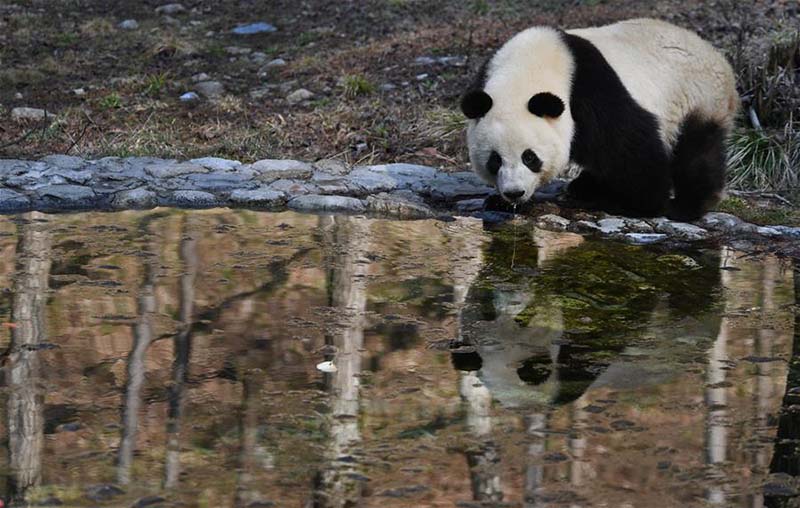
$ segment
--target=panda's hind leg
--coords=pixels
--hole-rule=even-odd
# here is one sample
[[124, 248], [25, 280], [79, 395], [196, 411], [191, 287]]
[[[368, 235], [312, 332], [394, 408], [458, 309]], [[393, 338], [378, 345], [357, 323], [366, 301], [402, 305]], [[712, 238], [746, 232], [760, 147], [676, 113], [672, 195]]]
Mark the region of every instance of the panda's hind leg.
[[725, 154], [725, 143], [726, 131], [719, 123], [705, 119], [698, 115], [692, 113], [684, 121], [671, 160], [671, 172], [674, 190], [674, 198], [670, 201], [668, 216], [674, 220], [687, 221], [699, 219], [705, 212], [718, 203], [724, 187], [726, 159]]

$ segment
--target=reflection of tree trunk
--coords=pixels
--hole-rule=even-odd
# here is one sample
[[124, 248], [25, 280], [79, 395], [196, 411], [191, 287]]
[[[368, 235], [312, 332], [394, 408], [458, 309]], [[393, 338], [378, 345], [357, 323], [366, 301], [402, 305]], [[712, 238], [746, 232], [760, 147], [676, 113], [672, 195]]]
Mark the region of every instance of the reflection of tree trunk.
[[469, 469], [473, 500], [478, 501], [502, 501], [503, 495], [499, 470], [500, 462], [499, 447], [492, 437], [492, 425], [491, 408], [492, 398], [488, 389], [482, 382], [475, 372], [462, 372], [459, 389], [460, 395], [466, 404], [467, 414], [467, 425], [472, 435], [479, 444], [477, 449], [467, 451], [466, 456]]
[[[771, 472], [776, 473], [781, 472], [796, 476], [800, 475], [800, 425], [800, 312], [796, 312], [794, 327], [794, 338], [792, 348], [792, 356], [788, 367], [786, 389], [779, 417], [777, 436], [770, 468]], [[800, 307], [800, 261], [795, 260], [794, 269], [794, 287], [795, 305]], [[769, 506], [780, 506], [773, 500], [767, 499]]]
[[[713, 466], [724, 462], [727, 454], [727, 395], [724, 383], [726, 377], [725, 362], [727, 358], [727, 346], [730, 326], [729, 319], [723, 316], [720, 323], [720, 328], [716, 339], [709, 354], [709, 363], [707, 371], [707, 386], [705, 400], [707, 410], [706, 429], [706, 463]], [[724, 492], [720, 486], [714, 486], [707, 489], [706, 496], [707, 500], [710, 504], [719, 505], [725, 502]], [[722, 270], [721, 277], [724, 288], [730, 290], [731, 279], [729, 270]], [[732, 256], [724, 253], [721, 257], [722, 260], [731, 260]]]
[[[758, 362], [756, 366], [757, 373], [756, 377], [755, 410], [757, 426], [767, 427], [774, 387], [772, 373], [774, 365], [770, 362]], [[775, 281], [778, 276], [778, 260], [773, 258], [764, 259], [762, 274], [762, 317], [766, 323], [770, 315], [776, 310], [775, 299]], [[775, 331], [761, 325], [755, 340], [755, 355], [761, 357], [771, 357], [775, 338]], [[758, 447], [753, 462], [763, 469], [768, 466], [769, 456], [767, 447]]]
[[[153, 325], [154, 314], [156, 310], [155, 285], [157, 262], [157, 252], [152, 248], [146, 253], [146, 259], [143, 269], [143, 279], [137, 302], [138, 319], [133, 328], [133, 345], [127, 361], [127, 377], [122, 410], [122, 431], [118, 455], [117, 481], [122, 484], [128, 484], [131, 479], [130, 472], [133, 460], [133, 455], [136, 445], [139, 413], [141, 405], [141, 393], [145, 379], [145, 366], [146, 352], [154, 336]], [[146, 222], [141, 228], [143, 235], [152, 236]]]
[[240, 428], [240, 440], [239, 461], [234, 506], [238, 508], [243, 508], [262, 501], [254, 483], [254, 476], [253, 472], [257, 466], [258, 458], [258, 443], [259, 397], [265, 381], [262, 369], [246, 368], [242, 374], [243, 390], [243, 401], [241, 409]]
[[364, 313], [367, 299], [366, 280], [369, 264], [364, 258], [369, 243], [369, 224], [366, 220], [343, 216], [320, 218], [323, 236], [331, 241], [330, 248], [333, 252], [328, 261], [330, 305], [339, 312], [335, 330], [325, 339], [337, 349], [333, 361], [338, 370], [325, 376], [325, 387], [332, 395], [332, 410], [330, 426], [331, 442], [327, 453], [328, 463], [316, 479], [313, 505], [320, 507], [343, 507], [356, 505], [361, 495], [361, 483], [355, 478], [359, 465], [354, 460], [340, 460], [344, 456], [352, 457], [361, 440], [358, 419], [360, 406], [359, 393], [359, 377], [361, 373], [361, 353], [365, 320]]
[[524, 487], [524, 508], [539, 508], [545, 505], [539, 495], [539, 489], [543, 487], [544, 483], [544, 475], [543, 456], [546, 449], [546, 434], [548, 419], [548, 415], [544, 413], [533, 413], [526, 418], [526, 425], [528, 434], [536, 438], [536, 441], [530, 444], [528, 448], [528, 453]]
[[37, 485], [41, 482], [44, 435], [44, 393], [40, 378], [39, 345], [46, 340], [46, 303], [51, 260], [51, 235], [46, 224], [38, 221], [43, 215], [35, 212], [28, 216], [28, 222], [20, 226], [17, 253], [17, 269], [12, 306], [12, 321], [15, 326], [11, 331], [11, 341], [7, 366], [9, 391], [7, 413], [9, 464], [11, 471], [9, 478], [9, 494], [16, 499], [23, 499], [28, 489]]
[[180, 281], [179, 306], [179, 319], [181, 328], [174, 338], [174, 359], [172, 369], [172, 383], [168, 392], [167, 446], [165, 462], [165, 487], [170, 488], [177, 486], [180, 471], [180, 434], [191, 347], [191, 335], [195, 293], [195, 281], [198, 269], [199, 261], [197, 253], [197, 241], [194, 237], [195, 232], [189, 223], [194, 216], [190, 215], [185, 218], [183, 234], [179, 252], [183, 268], [183, 272]]

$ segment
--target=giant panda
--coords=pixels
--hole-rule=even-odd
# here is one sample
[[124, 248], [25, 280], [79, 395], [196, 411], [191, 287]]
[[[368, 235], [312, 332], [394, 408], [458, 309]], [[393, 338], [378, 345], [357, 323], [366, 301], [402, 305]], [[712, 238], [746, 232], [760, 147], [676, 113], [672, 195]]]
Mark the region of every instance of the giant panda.
[[511, 38], [487, 60], [461, 100], [461, 109], [468, 119], [467, 140], [471, 165], [476, 173], [496, 188], [505, 200], [515, 205], [528, 201], [537, 188], [576, 165], [582, 171], [568, 186], [568, 196], [606, 209], [640, 217], [665, 215], [678, 220], [695, 220], [720, 200], [725, 180], [725, 141], [740, 106], [732, 68], [721, 53], [693, 32], [655, 19], [635, 19], [604, 26], [563, 31], [547, 27], [530, 27]]

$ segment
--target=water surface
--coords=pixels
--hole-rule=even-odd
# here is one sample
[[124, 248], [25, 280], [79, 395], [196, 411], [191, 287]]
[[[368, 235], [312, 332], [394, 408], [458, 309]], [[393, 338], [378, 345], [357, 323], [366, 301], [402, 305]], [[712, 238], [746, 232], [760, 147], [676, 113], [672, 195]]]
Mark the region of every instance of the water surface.
[[763, 486], [769, 471], [790, 471], [795, 456], [775, 445], [795, 331], [793, 271], [775, 258], [752, 259], [724, 247], [674, 253], [658, 247], [636, 247], [519, 227], [485, 226], [478, 220], [396, 222], [359, 218], [222, 210], [199, 211], [156, 210], [107, 214], [29, 215], [0, 218], [0, 334], [3, 356], [0, 427], [4, 449], [0, 451], [0, 496], [18, 506], [47, 503], [74, 506], [398, 506], [569, 506], [763, 506]]

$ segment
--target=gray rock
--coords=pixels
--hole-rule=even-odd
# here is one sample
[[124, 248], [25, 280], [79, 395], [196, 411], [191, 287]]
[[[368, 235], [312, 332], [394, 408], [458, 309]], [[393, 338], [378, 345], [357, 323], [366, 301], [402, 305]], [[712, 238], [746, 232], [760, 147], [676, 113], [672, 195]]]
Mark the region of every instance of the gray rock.
[[0, 159], [0, 177], [11, 174], [15, 174], [26, 171], [30, 169], [31, 165], [28, 161], [13, 159]]
[[11, 114], [12, 119], [18, 121], [39, 121], [47, 117], [54, 117], [54, 115], [43, 109], [27, 107], [16, 107], [12, 109]]
[[296, 197], [288, 202], [288, 207], [293, 210], [311, 212], [328, 212], [361, 213], [365, 212], [367, 208], [365, 202], [356, 198], [341, 196], [310, 195]]
[[286, 195], [282, 192], [274, 190], [268, 187], [263, 187], [250, 190], [237, 189], [230, 193], [230, 202], [240, 205], [259, 208], [278, 208], [285, 204], [286, 200]]
[[485, 197], [491, 194], [493, 189], [487, 185], [475, 174], [471, 172], [460, 172], [458, 173], [443, 173], [437, 174], [434, 178], [416, 185], [412, 186], [412, 189], [423, 194], [429, 194], [434, 200], [446, 202], [452, 202], [470, 198]]
[[538, 228], [551, 231], [566, 231], [570, 225], [570, 221], [567, 219], [558, 215], [552, 214], [546, 214], [537, 218], [536, 225]]
[[308, 179], [313, 175], [314, 171], [312, 166], [305, 162], [294, 160], [268, 159], [263, 159], [246, 166], [256, 172], [258, 180], [267, 183], [281, 179]]
[[235, 46], [228, 46], [224, 48], [226, 52], [230, 55], [247, 55], [253, 52], [251, 48]]
[[772, 226], [772, 228], [780, 233], [782, 237], [793, 239], [800, 239], [800, 227], [796, 227], [786, 226], [781, 225], [779, 226]]
[[253, 62], [260, 65], [264, 63], [268, 57], [266, 53], [260, 52], [253, 52], [250, 57]]
[[783, 236], [780, 231], [772, 227], [762, 226], [758, 226], [755, 230], [756, 233], [763, 236], [772, 237], [778, 237]]
[[669, 236], [665, 234], [655, 233], [626, 233], [623, 237], [627, 242], [636, 245], [643, 245], [655, 243], [665, 240]]
[[180, 163], [176, 163], [168, 161], [158, 163], [149, 165], [144, 168], [145, 172], [154, 178], [161, 179], [173, 178], [177, 176], [196, 173], [206, 173], [210, 170], [202, 165], [186, 162]]
[[158, 202], [158, 198], [155, 192], [149, 190], [145, 187], [139, 187], [137, 188], [123, 191], [116, 194], [112, 200], [112, 206], [117, 209], [148, 209], [157, 206]]
[[86, 94], [86, 90], [83, 88], [75, 88], [77, 89], [73, 89], [72, 92], [73, 94], [79, 97], [85, 96]]
[[66, 169], [76, 170], [81, 168], [87, 164], [85, 160], [79, 157], [58, 154], [56, 155], [51, 155], [41, 158], [40, 161], [51, 165]]
[[561, 195], [565, 192], [568, 182], [562, 179], [554, 179], [536, 190], [534, 194], [534, 199], [538, 201], [549, 201], [553, 200]]
[[89, 183], [94, 175], [94, 172], [90, 170], [86, 170], [78, 171], [70, 169], [63, 169], [59, 167], [52, 167], [42, 173], [42, 180], [49, 184], [68, 183], [74, 183], [82, 185]]
[[374, 171], [372, 167], [359, 167], [352, 170], [349, 175], [349, 181], [353, 184], [361, 188], [365, 192], [371, 194], [382, 192], [392, 191], [398, 187], [398, 183], [396, 179], [387, 174]]
[[183, 102], [189, 102], [199, 100], [199, 96], [196, 92], [192, 91], [183, 94], [178, 98]]
[[255, 22], [257, 23], [252, 23], [238, 26], [232, 30], [232, 33], [239, 35], [248, 35], [262, 33], [269, 33], [274, 32], [278, 29], [276, 27], [268, 23], [264, 22]]
[[345, 195], [349, 196], [366, 194], [361, 187], [354, 184], [345, 178], [340, 178], [330, 177], [325, 179], [314, 180], [314, 184], [316, 187], [318, 193], [328, 195]]
[[305, 182], [297, 180], [281, 179], [273, 182], [268, 186], [269, 188], [286, 194], [289, 196], [297, 196], [309, 194], [315, 191], [316, 187]]
[[368, 211], [377, 214], [400, 218], [413, 219], [423, 219], [435, 216], [435, 212], [430, 207], [398, 196], [385, 193], [381, 193], [374, 196], [367, 196], [366, 201]]
[[656, 218], [651, 221], [654, 227], [657, 232], [666, 234], [679, 239], [691, 241], [696, 241], [704, 239], [708, 237], [708, 232], [707, 230], [689, 223], [674, 222], [664, 218]]
[[715, 230], [728, 231], [737, 229], [743, 222], [742, 220], [732, 214], [721, 212], [711, 212], [704, 215], [698, 222], [702, 227]]
[[287, 65], [287, 62], [282, 58], [276, 58], [266, 63], [265, 67], [269, 68], [274, 67], [281, 67]]
[[175, 205], [190, 208], [205, 208], [217, 206], [220, 204], [214, 195], [208, 192], [191, 190], [179, 190], [172, 193], [172, 201]]
[[181, 13], [186, 11], [185, 7], [179, 3], [168, 3], [170, 4], [161, 5], [155, 9], [155, 13], [159, 15], [171, 15]]
[[205, 81], [201, 82], [198, 82], [195, 86], [196, 91], [201, 95], [207, 98], [212, 99], [220, 97], [224, 92], [224, 88], [223, 84], [218, 81]]
[[391, 83], [384, 83], [380, 85], [379, 86], [379, 90], [383, 92], [389, 92], [394, 90], [398, 87], [397, 86]]
[[185, 177], [185, 182], [187, 182], [192, 189], [214, 192], [230, 191], [236, 189], [255, 187], [256, 183], [252, 181], [251, 176], [246, 173], [226, 172], [213, 172], [202, 174], [190, 174]]
[[455, 203], [455, 208], [456, 212], [462, 214], [466, 214], [484, 209], [485, 199], [481, 198], [475, 198], [473, 199], [468, 199], [459, 201]]
[[46, 185], [39, 187], [36, 191], [37, 196], [44, 201], [46, 205], [51, 206], [69, 208], [85, 208], [92, 207], [97, 205], [97, 194], [90, 188], [85, 186], [64, 184], [58, 184], [54, 185]]
[[626, 227], [626, 220], [619, 218], [605, 218], [596, 222], [599, 228], [601, 233], [609, 235], [619, 233], [623, 231]]
[[601, 232], [601, 230], [597, 223], [587, 220], [579, 220], [570, 224], [568, 228], [569, 231], [580, 233], [597, 233]]
[[139, 26], [138, 22], [134, 19], [126, 19], [121, 22], [116, 26], [119, 28], [125, 30], [135, 30], [139, 28]]
[[287, 102], [292, 105], [295, 105], [301, 102], [311, 99], [315, 95], [307, 89], [301, 88], [289, 94], [286, 98]]
[[191, 159], [189, 162], [203, 167], [213, 171], [231, 171], [242, 165], [240, 161], [214, 157], [205, 157], [201, 158]]
[[313, 163], [313, 166], [317, 171], [314, 176], [315, 179], [319, 175], [325, 176], [330, 175], [339, 176], [348, 174], [351, 168], [342, 160], [336, 159], [323, 159]]
[[192, 82], [197, 83], [199, 82], [210, 81], [210, 76], [204, 72], [203, 72], [195, 74], [191, 78]]
[[7, 212], [12, 211], [10, 212], [25, 210], [30, 206], [30, 200], [22, 194], [9, 189], [0, 188], [0, 211]]

